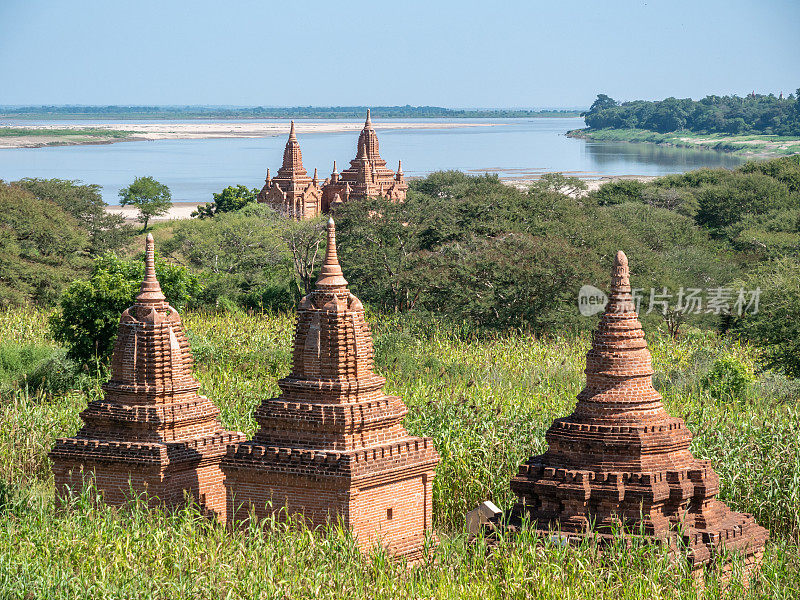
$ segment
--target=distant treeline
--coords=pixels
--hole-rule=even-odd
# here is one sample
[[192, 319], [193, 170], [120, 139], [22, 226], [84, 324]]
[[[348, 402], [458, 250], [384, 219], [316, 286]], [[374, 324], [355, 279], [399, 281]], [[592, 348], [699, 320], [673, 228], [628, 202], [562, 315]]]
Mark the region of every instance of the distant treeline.
[[[68, 119], [73, 118], [108, 119], [136, 119], [239, 118], [277, 119], [294, 118], [319, 119], [342, 119], [363, 118], [368, 106], [316, 107], [312, 106], [294, 107], [235, 107], [201, 106], [100, 106], [55, 105], [48, 106], [0, 107], [0, 118]], [[431, 106], [405, 106], [370, 107], [372, 116], [376, 118], [509, 118], [532, 117], [567, 117], [580, 115], [578, 110], [541, 110], [489, 109], [471, 110], [453, 109]]]
[[604, 94], [599, 94], [588, 112], [583, 114], [588, 126], [593, 129], [645, 129], [662, 133], [684, 130], [703, 133], [800, 135], [800, 103], [797, 98], [800, 93], [799, 88], [796, 95], [790, 94], [786, 97], [773, 95], [751, 94], [744, 97], [732, 96], [708, 96], [700, 100], [669, 98], [659, 101], [648, 101], [640, 100], [620, 103]]

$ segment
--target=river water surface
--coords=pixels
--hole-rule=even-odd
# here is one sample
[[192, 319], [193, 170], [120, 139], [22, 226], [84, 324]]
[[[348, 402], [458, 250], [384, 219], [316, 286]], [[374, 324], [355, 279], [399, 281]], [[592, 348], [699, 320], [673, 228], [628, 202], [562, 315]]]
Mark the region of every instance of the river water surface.
[[[593, 142], [565, 137], [565, 131], [584, 126], [580, 118], [533, 118], [529, 119], [451, 120], [459, 124], [470, 123], [495, 125], [444, 129], [408, 129], [378, 130], [381, 154], [393, 170], [401, 158], [406, 176], [421, 176], [436, 170], [455, 169], [474, 173], [493, 172], [506, 179], [529, 179], [545, 172], [557, 171], [586, 178], [619, 175], [659, 175], [681, 172], [705, 166], [733, 168], [743, 160], [721, 152], [682, 149], [644, 144]], [[110, 204], [118, 204], [118, 191], [132, 182], [135, 176], [150, 175], [170, 187], [174, 201], [211, 202], [211, 194], [231, 185], [261, 186], [268, 166], [274, 174], [280, 165], [286, 136], [277, 137], [140, 141], [109, 144], [0, 150], [0, 179], [11, 181], [25, 177], [74, 179], [102, 185], [104, 199]], [[357, 132], [339, 133], [301, 133], [299, 137], [305, 166], [311, 174], [316, 166], [322, 180], [329, 174], [334, 158], [340, 171], [348, 166], [356, 151]], [[410, 122], [442, 123], [449, 120], [416, 120]]]

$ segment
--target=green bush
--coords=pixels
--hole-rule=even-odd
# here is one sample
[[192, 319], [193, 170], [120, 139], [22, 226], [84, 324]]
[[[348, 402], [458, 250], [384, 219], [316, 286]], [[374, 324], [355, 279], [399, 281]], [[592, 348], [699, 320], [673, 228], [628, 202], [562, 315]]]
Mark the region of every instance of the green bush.
[[[50, 319], [51, 332], [55, 340], [64, 344], [68, 350], [68, 357], [84, 365], [102, 366], [106, 364], [113, 349], [121, 313], [133, 304], [144, 275], [144, 265], [142, 261], [120, 259], [115, 254], [107, 254], [95, 259], [91, 275], [88, 280], [77, 280], [70, 284], [64, 292], [59, 303], [59, 309]], [[202, 296], [203, 288], [200, 279], [181, 266], [169, 264], [156, 258], [156, 273], [167, 300], [178, 310], [192, 305]]]
[[32, 391], [58, 392], [67, 390], [77, 385], [77, 364], [66, 356], [66, 350], [42, 344], [30, 343], [5, 342], [0, 345], [0, 390], [11, 390], [17, 388], [26, 388]]
[[637, 180], [620, 180], [610, 182], [604, 184], [590, 195], [601, 206], [619, 204], [629, 201], [641, 201], [646, 184]]
[[746, 394], [748, 387], [755, 382], [755, 377], [751, 367], [738, 358], [732, 355], [724, 355], [715, 361], [711, 368], [702, 381], [702, 385], [713, 398], [724, 400], [730, 400], [737, 399]]
[[736, 332], [759, 348], [766, 367], [779, 369], [791, 377], [800, 378], [800, 265], [796, 259], [787, 257], [762, 264], [753, 271], [742, 285], [747, 289], [760, 291], [758, 312], [752, 311], [736, 321], [733, 327]]

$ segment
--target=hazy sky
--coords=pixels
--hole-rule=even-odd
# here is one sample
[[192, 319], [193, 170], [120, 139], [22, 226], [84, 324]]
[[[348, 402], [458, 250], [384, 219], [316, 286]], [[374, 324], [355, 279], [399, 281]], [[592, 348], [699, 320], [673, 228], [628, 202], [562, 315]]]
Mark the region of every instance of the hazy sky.
[[652, 0], [516, 1], [426, 0], [362, 1], [256, 0], [0, 0], [0, 104], [125, 104], [368, 105], [425, 104], [458, 107], [587, 107], [599, 91], [620, 99], [702, 96], [713, 93], [790, 92], [800, 87], [800, 0]]

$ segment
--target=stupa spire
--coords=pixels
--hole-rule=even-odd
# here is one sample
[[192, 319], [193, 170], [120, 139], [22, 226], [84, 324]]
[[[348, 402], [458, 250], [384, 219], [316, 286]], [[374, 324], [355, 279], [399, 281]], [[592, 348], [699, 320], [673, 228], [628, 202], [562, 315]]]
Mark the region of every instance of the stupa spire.
[[290, 140], [294, 139], [295, 141], [297, 140], [296, 136], [295, 125], [294, 121], [292, 120], [290, 125], [290, 129], [289, 138]]
[[348, 283], [344, 277], [338, 258], [336, 245], [335, 228], [335, 223], [332, 217], [330, 217], [327, 226], [327, 241], [325, 258], [317, 284], [317, 287], [329, 288], [333, 287], [340, 288], [346, 287]]
[[136, 298], [137, 304], [153, 304], [162, 302], [166, 299], [157, 280], [155, 270], [154, 245], [154, 238], [150, 232], [146, 237], [145, 260], [145, 275], [140, 287], [140, 291]]
[[365, 128], [369, 127], [373, 127], [372, 126], [370, 110], [368, 107], [367, 112], [367, 114], [365, 122]]

